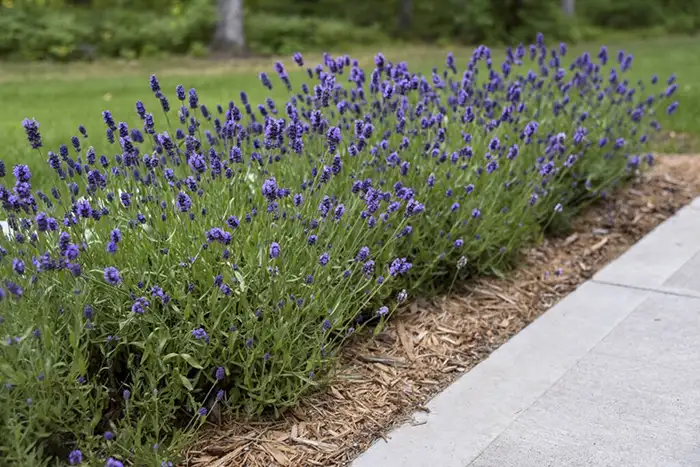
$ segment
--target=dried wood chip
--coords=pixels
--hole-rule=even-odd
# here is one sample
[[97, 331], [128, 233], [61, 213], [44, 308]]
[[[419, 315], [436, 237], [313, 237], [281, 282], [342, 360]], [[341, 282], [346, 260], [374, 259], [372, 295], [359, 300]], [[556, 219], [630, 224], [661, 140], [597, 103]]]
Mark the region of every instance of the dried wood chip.
[[296, 437], [291, 438], [291, 440], [297, 443], [301, 444], [321, 450], [326, 451], [332, 451], [338, 448], [337, 446], [327, 443]]
[[360, 360], [370, 363], [380, 364], [394, 366], [406, 366], [406, 362], [402, 359], [386, 357], [366, 355], [359, 355]]
[[577, 233], [574, 233], [566, 238], [563, 245], [566, 246], [568, 246], [572, 244], [578, 240], [579, 236]]
[[590, 251], [594, 252], [598, 250], [608, 243], [609, 239], [608, 237], [604, 237], [603, 239], [598, 242], [590, 248]]
[[663, 176], [664, 181], [665, 181], [670, 184], [678, 186], [682, 186], [683, 183], [681, 181], [677, 180], [667, 173], [664, 173]]
[[336, 398], [341, 400], [345, 400], [345, 398], [335, 387], [331, 386], [330, 389], [330, 390]]
[[408, 333], [405, 325], [402, 321], [397, 324], [397, 331], [399, 335], [399, 339], [401, 343], [403, 350], [406, 352], [408, 359], [412, 361], [415, 360], [415, 356], [413, 348], [413, 343], [411, 337]]
[[270, 446], [264, 446], [265, 451], [267, 451], [274, 459], [278, 465], [285, 466], [290, 465], [290, 461], [285, 454], [280, 451], [280, 450]]
[[220, 458], [213, 462], [214, 463], [206, 464], [210, 467], [221, 467], [226, 466], [242, 453], [247, 447], [246, 445], [242, 445]]
[[444, 326], [437, 326], [436, 329], [441, 332], [444, 333], [454, 335], [462, 335], [463, 333], [453, 329], [448, 328]]

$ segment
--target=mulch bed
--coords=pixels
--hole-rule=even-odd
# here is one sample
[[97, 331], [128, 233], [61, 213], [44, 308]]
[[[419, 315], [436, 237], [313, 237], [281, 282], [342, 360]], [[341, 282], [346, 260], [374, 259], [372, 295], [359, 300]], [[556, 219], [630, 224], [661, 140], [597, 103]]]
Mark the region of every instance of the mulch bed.
[[187, 465], [220, 467], [237, 466], [324, 466], [346, 465], [378, 438], [382, 438], [393, 426], [406, 420], [417, 410], [424, 410], [426, 401], [485, 358], [494, 350], [585, 281], [700, 193], [700, 156], [659, 156], [656, 167], [610, 199], [591, 207], [575, 221], [573, 233], [565, 238], [547, 238], [539, 245], [525, 252], [518, 267], [505, 278], [483, 278], [471, 281], [455, 293], [429, 301], [417, 300], [398, 312], [378, 336], [359, 336], [344, 350], [336, 376], [328, 389], [309, 396], [278, 420], [248, 423], [232, 421], [223, 426], [205, 428], [187, 455]]

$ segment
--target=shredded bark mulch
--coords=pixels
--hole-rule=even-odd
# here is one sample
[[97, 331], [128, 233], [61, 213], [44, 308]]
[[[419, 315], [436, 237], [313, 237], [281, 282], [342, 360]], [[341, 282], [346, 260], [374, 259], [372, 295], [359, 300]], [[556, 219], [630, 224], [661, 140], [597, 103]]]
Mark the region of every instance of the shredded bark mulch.
[[408, 420], [414, 411], [425, 410], [424, 403], [467, 371], [650, 231], [700, 194], [700, 156], [658, 156], [656, 167], [606, 201], [590, 207], [575, 221], [573, 232], [566, 238], [546, 238], [537, 246], [525, 252], [518, 267], [505, 278], [482, 278], [471, 281], [452, 294], [431, 300], [416, 300], [397, 312], [382, 332], [374, 338], [367, 334], [358, 336], [343, 352], [337, 373], [328, 389], [308, 396], [277, 420], [250, 423], [233, 421], [204, 429], [187, 454], [187, 465], [220, 467], [245, 466], [345, 466], [376, 439], [381, 438], [395, 425]]

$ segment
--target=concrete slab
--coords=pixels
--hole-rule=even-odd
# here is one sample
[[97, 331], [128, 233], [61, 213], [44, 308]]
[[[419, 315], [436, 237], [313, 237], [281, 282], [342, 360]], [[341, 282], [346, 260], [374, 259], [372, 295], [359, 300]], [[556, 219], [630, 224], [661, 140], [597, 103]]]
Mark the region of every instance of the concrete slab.
[[391, 433], [389, 442], [379, 441], [353, 463], [354, 467], [397, 466], [412, 467], [424, 466], [463, 467], [474, 459], [524, 411], [528, 408], [642, 302], [650, 296], [649, 292], [588, 282], [558, 304], [427, 404], [430, 414], [415, 414], [413, 423], [404, 425]]
[[[700, 296], [700, 252], [698, 252], [686, 263], [668, 279], [663, 284], [664, 287], [669, 287], [673, 290], [679, 290], [696, 293]], [[700, 232], [696, 232], [698, 236], [700, 236]]]
[[674, 216], [659, 226], [615, 261], [611, 263], [592, 278], [597, 282], [635, 287], [671, 293], [700, 297], [700, 259], [694, 261], [690, 260], [700, 252], [700, 210], [692, 206], [686, 206]]
[[[680, 372], [687, 372], [696, 367], [700, 376], [700, 299], [692, 299], [671, 295], [654, 294], [631, 314], [593, 349], [591, 353], [613, 356], [675, 369]], [[697, 403], [700, 408], [700, 398]]]
[[[642, 304], [540, 399], [509, 426], [469, 467], [610, 466], [622, 467], [700, 466], [700, 340], [700, 299], [656, 295]], [[658, 316], [669, 317], [657, 322]], [[677, 331], [682, 333], [676, 344]], [[695, 334], [694, 342], [689, 336]]]

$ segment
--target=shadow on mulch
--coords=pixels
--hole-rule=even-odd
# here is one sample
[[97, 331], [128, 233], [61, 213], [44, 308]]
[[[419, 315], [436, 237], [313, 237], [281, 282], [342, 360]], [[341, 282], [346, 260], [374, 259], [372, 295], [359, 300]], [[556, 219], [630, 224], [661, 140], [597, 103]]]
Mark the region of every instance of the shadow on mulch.
[[520, 265], [506, 278], [480, 278], [465, 284], [455, 293], [429, 301], [417, 300], [398, 312], [378, 336], [358, 336], [343, 352], [336, 376], [328, 389], [308, 397], [277, 421], [248, 423], [232, 421], [222, 427], [206, 427], [187, 454], [187, 465], [220, 467], [237, 466], [325, 466], [346, 465], [376, 439], [381, 438], [394, 426], [409, 419], [412, 412], [425, 409], [425, 402], [467, 371], [650, 231], [700, 194], [700, 156], [659, 156], [657, 166], [610, 199], [589, 208], [574, 222], [573, 233], [565, 238], [547, 238], [539, 245], [524, 252]]

